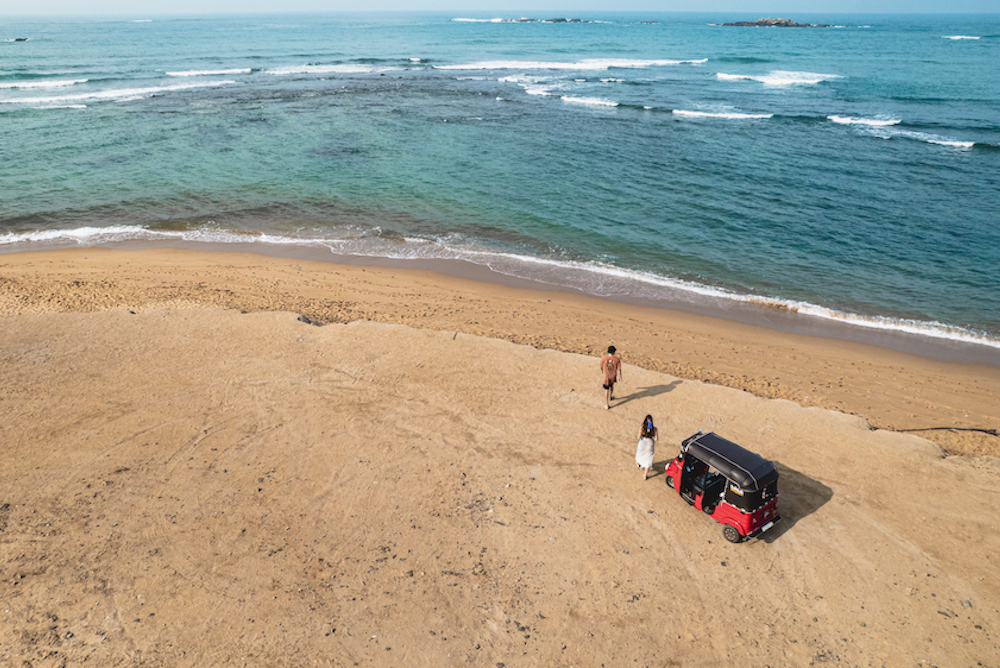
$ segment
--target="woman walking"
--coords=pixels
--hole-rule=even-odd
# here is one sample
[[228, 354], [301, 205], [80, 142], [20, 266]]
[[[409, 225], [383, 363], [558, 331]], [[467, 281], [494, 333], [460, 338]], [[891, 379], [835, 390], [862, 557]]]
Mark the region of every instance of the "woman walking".
[[653, 465], [654, 454], [655, 450], [655, 443], [658, 437], [658, 431], [654, 424], [651, 416], [647, 415], [643, 421], [639, 435], [639, 439], [636, 452], [635, 459], [637, 467], [644, 469], [643, 480], [647, 479], [649, 472]]

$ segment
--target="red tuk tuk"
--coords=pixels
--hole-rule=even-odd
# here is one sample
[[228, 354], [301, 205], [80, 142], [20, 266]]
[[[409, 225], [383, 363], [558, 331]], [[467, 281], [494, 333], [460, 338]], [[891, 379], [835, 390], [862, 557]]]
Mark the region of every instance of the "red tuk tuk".
[[778, 471], [769, 460], [711, 432], [704, 434], [700, 431], [683, 441], [679, 455], [668, 465], [665, 472], [667, 485], [677, 491], [684, 500], [722, 524], [724, 537], [730, 542], [738, 543], [747, 538], [757, 537], [774, 526], [780, 519], [776, 509]]

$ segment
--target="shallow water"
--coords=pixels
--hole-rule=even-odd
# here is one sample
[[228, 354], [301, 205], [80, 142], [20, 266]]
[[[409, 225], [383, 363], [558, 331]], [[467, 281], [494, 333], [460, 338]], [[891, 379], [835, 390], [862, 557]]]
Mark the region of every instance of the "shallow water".
[[264, 244], [386, 259], [465, 260], [502, 274], [593, 294], [656, 303], [765, 305], [810, 314], [828, 323], [1000, 347], [1000, 51], [1000, 16], [797, 16], [796, 21], [835, 24], [830, 29], [731, 28], [711, 24], [757, 16], [613, 14], [579, 16], [585, 23], [497, 22], [470, 15], [355, 14], [7, 21], [0, 47], [0, 250], [140, 240]]

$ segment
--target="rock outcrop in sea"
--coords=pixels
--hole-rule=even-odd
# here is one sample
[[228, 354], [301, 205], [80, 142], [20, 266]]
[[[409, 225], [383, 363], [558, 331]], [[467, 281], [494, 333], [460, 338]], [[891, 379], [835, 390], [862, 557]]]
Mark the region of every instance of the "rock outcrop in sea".
[[830, 27], [830, 24], [802, 24], [783, 18], [762, 18], [755, 21], [742, 21], [730, 23], [723, 23], [722, 26], [751, 27]]

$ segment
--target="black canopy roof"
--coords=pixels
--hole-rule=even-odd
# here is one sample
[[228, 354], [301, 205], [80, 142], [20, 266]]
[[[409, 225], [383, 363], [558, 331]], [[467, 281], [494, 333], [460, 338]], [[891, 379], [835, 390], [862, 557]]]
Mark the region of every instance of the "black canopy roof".
[[684, 441], [686, 452], [713, 467], [741, 488], [747, 490], [758, 490], [778, 479], [778, 472], [772, 463], [763, 457], [717, 435], [713, 432], [705, 434], [697, 434]]

